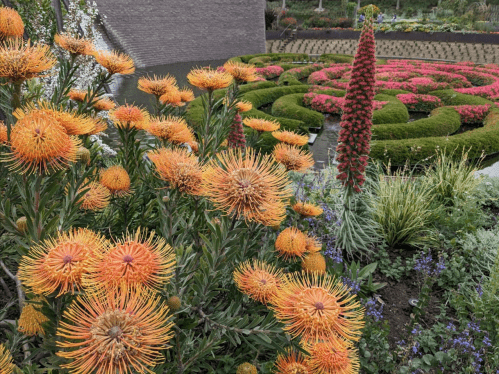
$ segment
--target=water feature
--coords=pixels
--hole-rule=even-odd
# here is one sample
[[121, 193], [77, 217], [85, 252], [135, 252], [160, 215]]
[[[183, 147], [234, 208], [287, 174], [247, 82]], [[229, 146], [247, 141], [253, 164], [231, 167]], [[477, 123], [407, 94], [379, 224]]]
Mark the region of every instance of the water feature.
[[340, 130], [340, 116], [336, 115], [325, 115], [324, 125], [320, 131], [313, 145], [310, 146], [310, 149], [313, 154], [316, 168], [321, 169], [328, 165], [334, 159], [337, 142], [338, 134]]

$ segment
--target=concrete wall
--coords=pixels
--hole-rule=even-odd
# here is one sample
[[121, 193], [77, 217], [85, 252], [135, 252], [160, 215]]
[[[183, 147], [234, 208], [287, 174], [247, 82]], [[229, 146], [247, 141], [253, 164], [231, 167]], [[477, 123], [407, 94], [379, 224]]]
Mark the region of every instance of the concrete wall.
[[265, 52], [265, 23], [264, 18], [265, 0], [96, 0], [106, 31], [113, 42], [131, 56], [139, 67], [150, 66], [179, 62], [224, 59], [237, 55]]

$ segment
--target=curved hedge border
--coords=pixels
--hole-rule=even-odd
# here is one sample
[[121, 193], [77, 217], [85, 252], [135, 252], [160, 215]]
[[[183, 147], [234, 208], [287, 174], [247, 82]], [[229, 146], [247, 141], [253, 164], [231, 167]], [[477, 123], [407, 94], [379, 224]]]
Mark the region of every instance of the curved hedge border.
[[429, 95], [436, 96], [441, 99], [442, 103], [447, 106], [452, 105], [478, 105], [493, 104], [493, 102], [487, 99], [477, 96], [459, 93], [451, 89], [446, 90], [439, 90], [430, 92]]
[[295, 94], [285, 95], [276, 100], [272, 106], [272, 116], [290, 118], [300, 120], [308, 127], [321, 127], [324, 122], [324, 115], [321, 113], [304, 107], [303, 100], [305, 93], [297, 93]]
[[405, 105], [399, 100], [396, 97], [384, 94], [379, 94], [375, 96], [375, 100], [382, 101], [388, 101], [388, 103], [381, 109], [373, 112], [373, 121], [372, 119], [374, 125], [383, 124], [406, 123], [409, 119], [409, 114], [407, 109]]
[[229, 61], [235, 61], [247, 63], [252, 59], [257, 58], [266, 57], [270, 57], [272, 61], [309, 61], [309, 55], [305, 53], [261, 53], [259, 54], [252, 54], [236, 56], [229, 59]]

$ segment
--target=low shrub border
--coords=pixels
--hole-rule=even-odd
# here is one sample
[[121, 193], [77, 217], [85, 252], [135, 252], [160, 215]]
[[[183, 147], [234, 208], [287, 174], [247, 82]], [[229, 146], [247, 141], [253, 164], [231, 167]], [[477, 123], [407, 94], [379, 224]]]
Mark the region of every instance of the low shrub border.
[[451, 89], [443, 90], [432, 91], [428, 94], [438, 97], [446, 106], [453, 105], [480, 105], [493, 104], [493, 102], [487, 99], [477, 96], [470, 95], [457, 92]]
[[304, 106], [303, 101], [304, 93], [297, 93], [295, 94], [285, 95], [276, 100], [272, 106], [272, 115], [276, 116], [301, 120], [308, 127], [321, 127], [324, 122], [324, 115], [314, 110], [309, 109]]
[[375, 100], [382, 101], [388, 101], [389, 103], [385, 105], [382, 109], [374, 111], [373, 114], [373, 125], [384, 124], [402, 123], [406, 123], [409, 119], [409, 114], [407, 109], [405, 105], [399, 100], [396, 97], [384, 94], [379, 94], [375, 96]]

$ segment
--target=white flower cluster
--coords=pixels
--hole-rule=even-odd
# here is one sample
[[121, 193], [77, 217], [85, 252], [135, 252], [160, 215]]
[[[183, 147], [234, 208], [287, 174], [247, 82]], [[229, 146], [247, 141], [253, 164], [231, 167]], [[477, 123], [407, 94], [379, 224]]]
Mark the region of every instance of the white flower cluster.
[[97, 144], [99, 148], [99, 154], [104, 157], [115, 157], [118, 153], [109, 146], [103, 142], [101, 136], [97, 135], [92, 135], [91, 134], [90, 139], [92, 142]]

